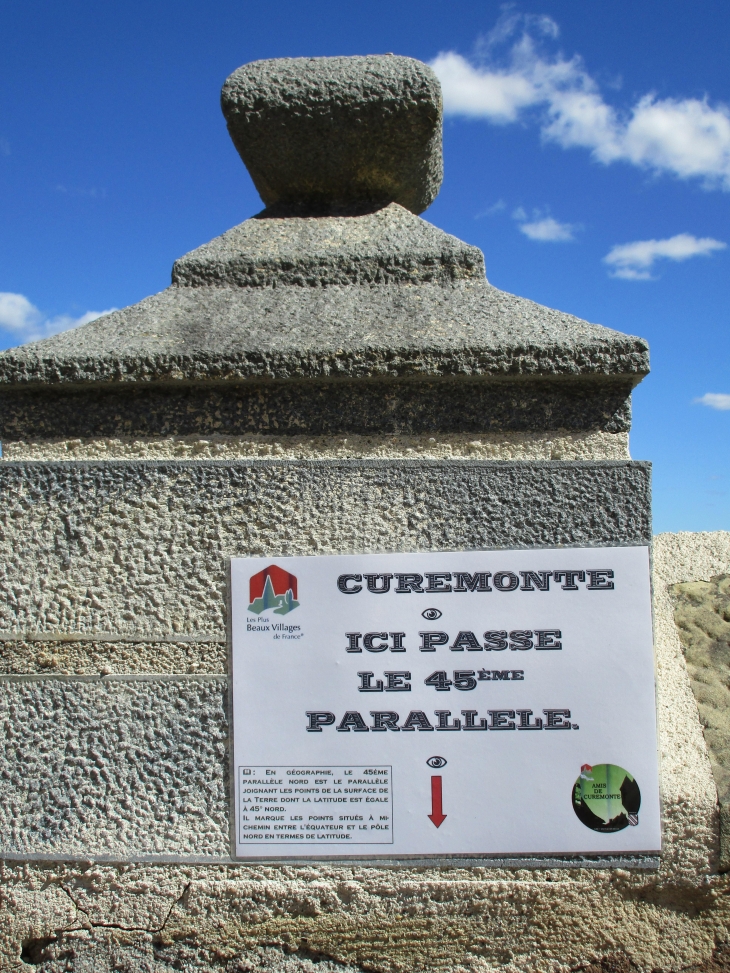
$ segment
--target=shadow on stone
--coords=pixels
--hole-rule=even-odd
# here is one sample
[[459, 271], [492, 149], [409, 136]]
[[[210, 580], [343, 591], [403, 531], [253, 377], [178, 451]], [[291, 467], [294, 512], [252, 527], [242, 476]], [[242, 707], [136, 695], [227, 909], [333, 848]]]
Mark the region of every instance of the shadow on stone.
[[38, 966], [42, 964], [47, 960], [51, 958], [49, 952], [49, 947], [57, 942], [57, 937], [40, 937], [27, 939], [22, 943], [21, 958], [22, 962], [28, 965]]

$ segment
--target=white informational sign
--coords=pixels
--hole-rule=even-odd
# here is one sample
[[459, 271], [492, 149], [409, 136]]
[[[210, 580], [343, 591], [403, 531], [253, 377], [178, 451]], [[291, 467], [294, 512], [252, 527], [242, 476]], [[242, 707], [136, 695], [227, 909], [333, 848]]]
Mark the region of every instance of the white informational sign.
[[661, 849], [649, 555], [647, 547], [601, 548], [234, 559], [231, 563], [232, 657], [236, 855], [243, 858], [385, 856], [655, 854]]

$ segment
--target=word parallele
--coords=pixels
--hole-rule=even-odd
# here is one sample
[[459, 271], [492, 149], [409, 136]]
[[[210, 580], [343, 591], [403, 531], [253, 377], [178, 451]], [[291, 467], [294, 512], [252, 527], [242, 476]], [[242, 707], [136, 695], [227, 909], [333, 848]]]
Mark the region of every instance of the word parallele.
[[[427, 731], [493, 731], [578, 730], [580, 726], [570, 722], [571, 713], [569, 709], [542, 709], [543, 717], [535, 717], [532, 709], [503, 709], [487, 710], [488, 718], [480, 717], [478, 711], [473, 709], [463, 709], [460, 718], [453, 718], [450, 710], [434, 710], [435, 726], [423, 710], [415, 710], [410, 712], [403, 723], [399, 725], [400, 715], [393, 711], [369, 711], [373, 722], [369, 727], [359, 711], [347, 711], [336, 726], [337, 732], [344, 732]], [[328, 711], [306, 711], [308, 721], [307, 732], [321, 733], [323, 727], [334, 725], [337, 721], [335, 714]]]

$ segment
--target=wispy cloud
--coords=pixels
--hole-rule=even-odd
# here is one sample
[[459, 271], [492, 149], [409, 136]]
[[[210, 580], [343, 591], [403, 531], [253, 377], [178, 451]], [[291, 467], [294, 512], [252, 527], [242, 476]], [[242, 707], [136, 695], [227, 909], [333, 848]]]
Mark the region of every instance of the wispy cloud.
[[89, 188], [73, 187], [69, 187], [63, 184], [59, 184], [54, 187], [56, 191], [65, 195], [87, 197], [101, 199], [105, 199], [107, 196], [107, 189], [94, 187]]
[[475, 215], [474, 219], [479, 219], [488, 216], [492, 216], [505, 210], [507, 205], [503, 199], [499, 199], [493, 204]]
[[10, 292], [0, 292], [0, 331], [8, 332], [22, 343], [36, 340], [83, 325], [115, 310], [115, 307], [104, 311], [89, 311], [78, 317], [67, 315], [47, 316], [28, 300], [24, 295]]
[[493, 31], [478, 42], [471, 60], [454, 51], [441, 52], [431, 63], [442, 84], [445, 113], [482, 119], [501, 125], [533, 119], [540, 127], [543, 138], [566, 148], [581, 147], [589, 150], [596, 161], [606, 164], [621, 161], [659, 173], [668, 173], [683, 179], [699, 178], [706, 188], [719, 187], [730, 192], [730, 108], [722, 103], [712, 105], [707, 98], [660, 98], [649, 92], [631, 105], [617, 108], [607, 102], [578, 54], [567, 60], [561, 53], [546, 49], [558, 35], [558, 26], [550, 19], [507, 13], [501, 17]]
[[720, 393], [707, 393], [704, 395], [694, 400], [697, 403], [702, 404], [716, 410], [725, 411], [730, 411], [730, 394]]
[[612, 270], [612, 276], [632, 280], [652, 280], [651, 270], [658, 259], [667, 259], [678, 262], [697, 256], [707, 256], [716, 251], [726, 249], [727, 243], [711, 238], [697, 238], [690, 234], [683, 233], [663, 240], [650, 239], [614, 246], [603, 260]]
[[578, 224], [562, 223], [540, 210], [533, 210], [531, 219], [521, 205], [513, 211], [512, 216], [518, 223], [520, 231], [530, 239], [541, 242], [565, 242], [575, 240], [574, 232], [582, 228]]

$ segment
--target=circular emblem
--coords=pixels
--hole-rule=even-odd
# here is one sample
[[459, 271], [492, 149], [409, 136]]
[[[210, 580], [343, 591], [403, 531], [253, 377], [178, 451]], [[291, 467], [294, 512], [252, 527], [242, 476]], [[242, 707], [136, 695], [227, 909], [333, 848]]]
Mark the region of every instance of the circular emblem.
[[574, 812], [583, 824], [595, 831], [605, 833], [613, 833], [638, 824], [641, 799], [639, 786], [631, 774], [619, 766], [611, 764], [590, 765], [583, 764], [580, 774], [573, 787], [572, 798]]
[[435, 608], [428, 608], [422, 612], [422, 617], [428, 620], [436, 620], [442, 617], [442, 613], [439, 609]]
[[434, 769], [439, 769], [443, 767], [447, 764], [447, 760], [440, 756], [433, 756], [427, 759], [427, 765]]

